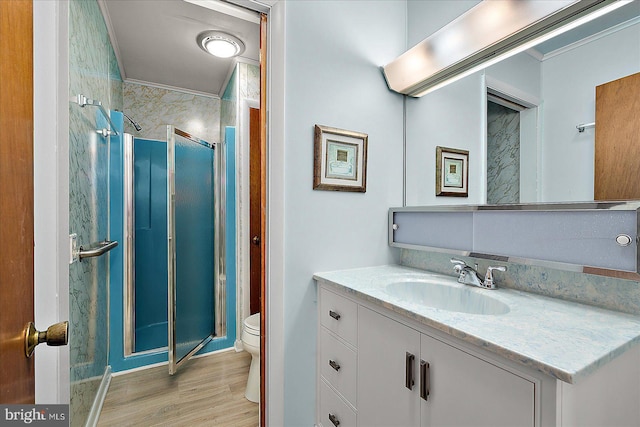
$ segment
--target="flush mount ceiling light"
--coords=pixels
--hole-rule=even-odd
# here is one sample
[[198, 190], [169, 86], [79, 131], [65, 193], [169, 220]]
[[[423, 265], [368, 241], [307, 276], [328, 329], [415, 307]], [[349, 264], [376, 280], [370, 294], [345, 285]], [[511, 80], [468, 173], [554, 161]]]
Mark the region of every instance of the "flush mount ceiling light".
[[219, 31], [205, 31], [207, 32], [200, 33], [197, 38], [198, 45], [206, 52], [217, 57], [226, 58], [237, 56], [243, 53], [245, 49], [244, 43], [236, 37], [227, 33]]

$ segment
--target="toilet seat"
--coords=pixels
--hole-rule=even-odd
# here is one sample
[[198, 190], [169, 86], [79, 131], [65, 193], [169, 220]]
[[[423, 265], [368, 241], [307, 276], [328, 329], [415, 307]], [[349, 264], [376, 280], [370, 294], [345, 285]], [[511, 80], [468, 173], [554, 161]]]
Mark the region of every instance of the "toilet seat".
[[246, 318], [243, 323], [244, 329], [245, 332], [252, 335], [260, 335], [260, 313], [256, 313]]

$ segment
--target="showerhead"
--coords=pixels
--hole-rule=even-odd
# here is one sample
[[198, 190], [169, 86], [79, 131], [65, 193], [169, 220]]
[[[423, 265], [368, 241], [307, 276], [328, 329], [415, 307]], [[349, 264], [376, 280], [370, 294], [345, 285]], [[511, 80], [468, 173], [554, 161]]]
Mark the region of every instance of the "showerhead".
[[138, 132], [142, 130], [142, 128], [137, 122], [132, 119], [126, 114], [123, 112], [124, 117], [126, 117], [134, 127], [137, 132], [138, 130]]
[[137, 132], [141, 131], [142, 129], [142, 127], [135, 121], [125, 113], [123, 111], [116, 109], [114, 110], [120, 112], [121, 112], [125, 118], [129, 120], [129, 121], [134, 127]]

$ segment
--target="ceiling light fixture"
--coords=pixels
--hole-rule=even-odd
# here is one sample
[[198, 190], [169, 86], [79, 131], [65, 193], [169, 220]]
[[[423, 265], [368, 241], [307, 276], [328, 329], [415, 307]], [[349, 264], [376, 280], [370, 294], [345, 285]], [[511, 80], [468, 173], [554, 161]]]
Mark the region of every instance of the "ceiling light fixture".
[[198, 35], [197, 40], [198, 45], [206, 52], [217, 57], [226, 58], [237, 56], [243, 53], [245, 49], [244, 43], [236, 37], [227, 33], [219, 31], [206, 31]]

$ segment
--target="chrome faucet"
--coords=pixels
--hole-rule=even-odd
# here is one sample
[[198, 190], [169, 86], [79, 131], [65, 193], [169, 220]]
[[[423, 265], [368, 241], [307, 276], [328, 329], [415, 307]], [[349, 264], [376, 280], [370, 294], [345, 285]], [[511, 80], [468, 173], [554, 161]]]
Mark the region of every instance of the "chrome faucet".
[[501, 271], [503, 272], [507, 270], [506, 266], [500, 266], [498, 267], [488, 266], [484, 279], [477, 273], [478, 264], [475, 264], [475, 268], [468, 265], [463, 261], [452, 257], [450, 261], [454, 264], [454, 269], [458, 275], [458, 282], [469, 285], [480, 287], [486, 289], [496, 289], [496, 286], [494, 282], [493, 271]]

